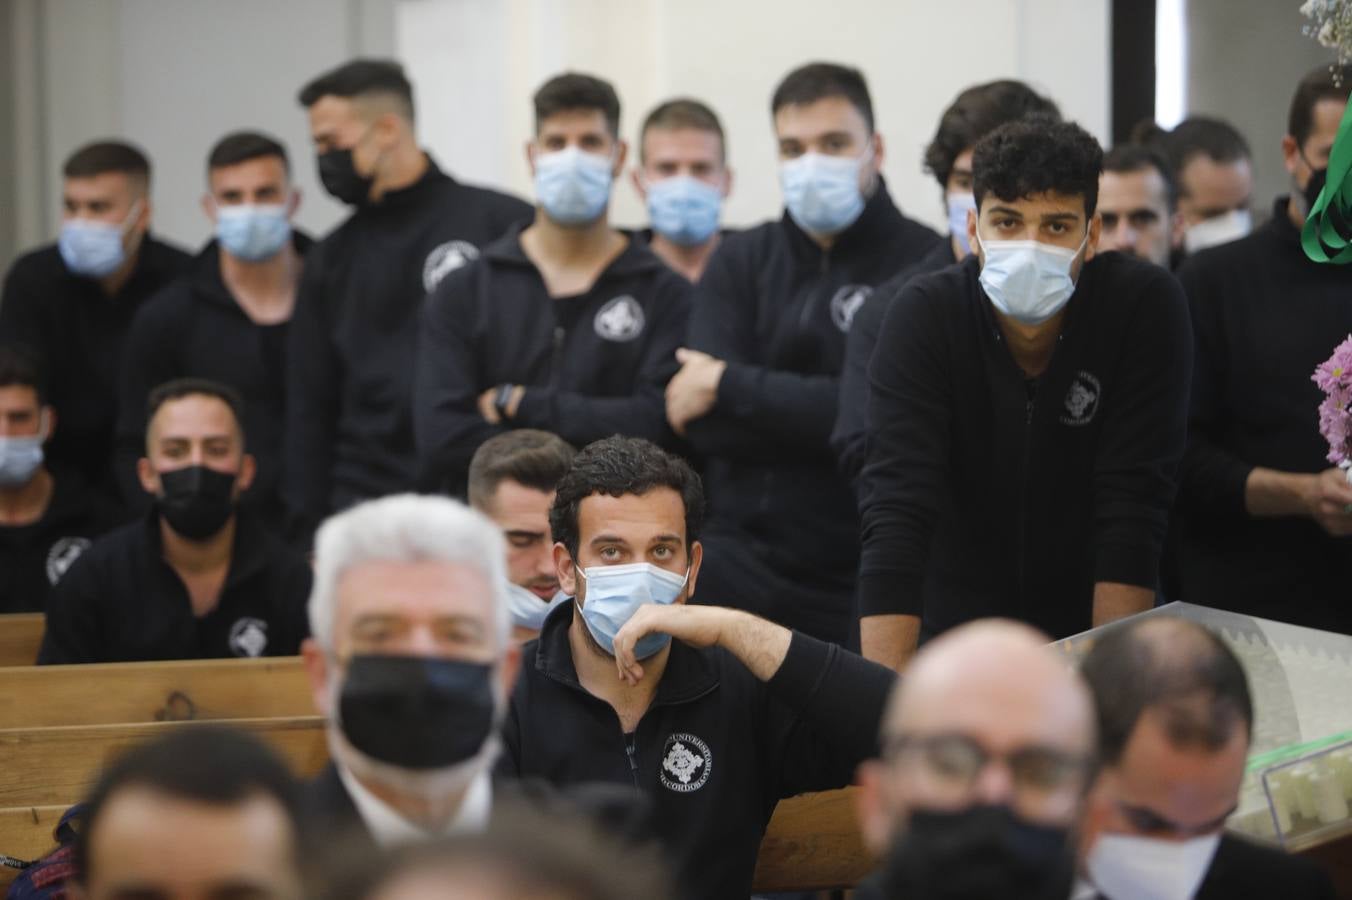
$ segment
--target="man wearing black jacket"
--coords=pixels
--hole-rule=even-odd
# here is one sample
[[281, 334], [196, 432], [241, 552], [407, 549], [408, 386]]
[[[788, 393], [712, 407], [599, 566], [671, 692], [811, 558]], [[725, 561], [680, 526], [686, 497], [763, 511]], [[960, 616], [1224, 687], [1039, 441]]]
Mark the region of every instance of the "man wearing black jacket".
[[970, 619], [995, 615], [1021, 619], [1058, 638], [1152, 606], [1162, 542], [1184, 440], [1192, 339], [1182, 292], [1166, 270], [1119, 254], [1094, 255], [1100, 227], [1095, 208], [1102, 152], [1094, 138], [1074, 124], [1025, 120], [1004, 125], [978, 143], [973, 159], [977, 212], [969, 216], [969, 238], [976, 253], [962, 264], [909, 282], [889, 311], [871, 367], [871, 392], [860, 586], [861, 637], [865, 655], [894, 667], [904, 665], [920, 639]]
[[1292, 900], [1331, 900], [1335, 895], [1327, 875], [1310, 861], [1224, 833], [1224, 824], [1236, 808], [1250, 750], [1253, 710], [1247, 678], [1238, 658], [1221, 639], [1198, 624], [1171, 617], [1149, 617], [1110, 631], [1095, 643], [1080, 669], [1095, 697], [1102, 768], [1091, 793], [1085, 838], [1085, 880], [1093, 887], [1073, 896], [1120, 900], [1142, 897], [1186, 897], [1204, 900], [1283, 897]]
[[705, 460], [711, 505], [705, 600], [745, 609], [827, 640], [851, 644], [853, 587], [857, 570], [858, 520], [852, 491], [837, 471], [829, 441], [838, 406], [839, 380], [850, 322], [873, 288], [941, 243], [937, 234], [900, 214], [879, 174], [883, 151], [863, 74], [835, 64], [815, 63], [788, 74], [771, 99], [786, 209], [782, 219], [725, 238], [710, 261], [695, 295], [687, 347], [677, 355], [683, 366], [667, 388], [667, 418]]
[[187, 269], [190, 257], [180, 249], [155, 239], [151, 233], [150, 163], [138, 149], [122, 142], [100, 142], [82, 147], [66, 160], [63, 171], [64, 214], [59, 241], [19, 257], [6, 276], [0, 303], [0, 343], [27, 347], [48, 375], [51, 402], [61, 413], [62, 427], [49, 449], [51, 462], [77, 468], [86, 482], [115, 497], [117, 491], [112, 464], [117, 402], [117, 383], [123, 355], [123, 343], [134, 315], [146, 300]]
[[119, 511], [110, 497], [87, 486], [78, 470], [56, 467], [47, 463], [45, 449], [59, 425], [57, 413], [47, 400], [38, 370], [31, 359], [11, 348], [0, 348], [0, 613], [45, 611], [49, 592], [97, 536], [120, 522]]
[[139, 312], [129, 334], [122, 372], [118, 433], [118, 475], [126, 503], [139, 509], [149, 502], [136, 475], [136, 462], [144, 448], [146, 399], [153, 388], [177, 377], [204, 377], [234, 388], [244, 400], [244, 429], [257, 465], [257, 476], [242, 499], [279, 530], [285, 522], [279, 490], [285, 408], [285, 342], [304, 254], [313, 241], [292, 229], [290, 221], [299, 204], [299, 194], [291, 185], [286, 149], [272, 138], [255, 132], [236, 132], [222, 138], [213, 148], [207, 161], [208, 194], [203, 200], [204, 211], [213, 222], [216, 237], [198, 254], [190, 274], [165, 288]]
[[1303, 79], [1292, 101], [1283, 149], [1295, 188], [1290, 196], [1277, 198], [1271, 219], [1250, 236], [1192, 257], [1178, 273], [1190, 301], [1197, 344], [1188, 444], [1179, 503], [1180, 567], [1184, 600], [1352, 635], [1352, 607], [1342, 601], [1352, 580], [1352, 490], [1342, 472], [1329, 466], [1316, 412], [1322, 396], [1310, 376], [1352, 329], [1352, 268], [1312, 263], [1300, 247], [1300, 228], [1324, 181], [1330, 150], [1346, 105], [1350, 68], [1343, 69], [1341, 82], [1321, 66]]
[[307, 258], [288, 339], [287, 420], [283, 488], [296, 536], [304, 539], [327, 513], [362, 499], [411, 488], [417, 475], [412, 422], [412, 398], [419, 317], [424, 298], [447, 274], [478, 256], [478, 249], [530, 215], [530, 207], [513, 197], [461, 184], [442, 172], [416, 144], [412, 88], [397, 63], [358, 59], [317, 78], [303, 89], [299, 99], [308, 110], [322, 184], [335, 198], [357, 207], [350, 218], [313, 248]]
[[620, 432], [669, 444], [671, 436], [663, 414], [662, 391], [676, 367], [674, 354], [684, 335], [690, 286], [649, 250], [608, 225], [607, 210], [612, 179], [623, 169], [627, 146], [618, 138], [620, 103], [611, 85], [591, 76], [569, 73], [550, 79], [534, 96], [536, 135], [528, 153], [539, 205], [534, 223], [488, 246], [478, 261], [445, 280], [429, 301], [420, 347], [414, 411], [423, 488], [462, 491], [471, 458], [482, 441], [509, 428], [532, 428], [551, 432], [577, 446]]
[[859, 762], [872, 755], [893, 674], [842, 649], [741, 611], [691, 604], [704, 555], [698, 539], [704, 500], [698, 478], [686, 463], [645, 441], [614, 436], [581, 450], [557, 489], [551, 520], [560, 585], [576, 599], [550, 612], [539, 638], [522, 649], [522, 667], [504, 729], [506, 772], [562, 785], [597, 782], [627, 785], [650, 800], [660, 841], [675, 865], [682, 896], [720, 900], [748, 897], [760, 839], [778, 800], [802, 792], [848, 785]]
[[930, 252], [871, 293], [855, 315], [847, 337], [846, 353], [840, 380], [839, 413], [830, 439], [842, 472], [852, 482], [857, 480], [865, 462], [869, 384], [868, 369], [887, 310], [905, 283], [922, 274], [943, 268], [965, 259], [971, 253], [967, 235], [967, 211], [973, 208], [972, 156], [976, 141], [1002, 124], [1033, 114], [1060, 120], [1058, 106], [1018, 80], [1000, 80], [970, 87], [962, 92], [944, 112], [935, 135], [925, 152], [924, 167], [940, 183], [948, 220], [948, 240], [935, 245]]
[[49, 599], [39, 664], [58, 664], [295, 655], [306, 635], [305, 604], [311, 585], [311, 570], [303, 557], [282, 545], [250, 510], [237, 508], [239, 496], [251, 484], [255, 461], [245, 452], [238, 397], [227, 387], [199, 379], [182, 379], [159, 386], [150, 396], [145, 456], [137, 464], [143, 488], [156, 498], [149, 514], [105, 535], [84, 552], [55, 587]]

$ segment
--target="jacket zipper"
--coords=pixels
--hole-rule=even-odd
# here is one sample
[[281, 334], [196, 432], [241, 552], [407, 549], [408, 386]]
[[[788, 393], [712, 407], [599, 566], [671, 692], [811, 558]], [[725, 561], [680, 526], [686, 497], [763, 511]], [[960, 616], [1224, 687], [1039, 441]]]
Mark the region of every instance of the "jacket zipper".
[[[1027, 502], [1029, 483], [1029, 471], [1030, 449], [1035, 408], [1035, 392], [1025, 399], [1025, 426], [1023, 438], [1020, 473], [1019, 530], [1018, 595], [1019, 599], [1018, 606], [1021, 617], [1026, 618], [1028, 613], [1025, 608], [1026, 592], [1026, 557], [1028, 538]], [[1025, 392], [1029, 388], [1026, 381]]]
[[637, 750], [636, 746], [637, 738], [637, 725], [635, 731], [629, 734], [622, 734], [625, 744], [625, 751], [629, 764], [631, 776], [635, 790], [637, 791], [641, 790], [639, 781], [638, 764], [636, 756]]
[[565, 327], [561, 325], [556, 325], [553, 330], [549, 382], [551, 387], [557, 389], [559, 385], [560, 374], [566, 331]]

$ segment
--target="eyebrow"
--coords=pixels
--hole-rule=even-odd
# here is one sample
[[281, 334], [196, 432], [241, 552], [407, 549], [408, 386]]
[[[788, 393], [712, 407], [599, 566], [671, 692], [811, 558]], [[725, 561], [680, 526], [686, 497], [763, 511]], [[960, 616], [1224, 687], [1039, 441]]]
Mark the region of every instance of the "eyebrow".
[[1079, 221], [1081, 215], [1074, 213], [1062, 212], [1064, 213], [1049, 213], [1041, 216], [1041, 223], [1068, 222], [1072, 222]]
[[1016, 209], [1010, 207], [997, 205], [997, 206], [988, 207], [991, 215], [1004, 214], [1020, 218], [1023, 218], [1023, 213]]
[[683, 537], [674, 533], [667, 533], [658, 535], [651, 539], [649, 546], [665, 543], [672, 543], [679, 544], [683, 543]]
[[616, 544], [628, 546], [628, 542], [623, 538], [617, 535], [602, 533], [593, 538], [589, 543], [589, 546], [596, 546], [600, 544]]
[[523, 529], [511, 529], [504, 532], [505, 536], [509, 538], [520, 537], [541, 538], [545, 536], [545, 531], [538, 531]]

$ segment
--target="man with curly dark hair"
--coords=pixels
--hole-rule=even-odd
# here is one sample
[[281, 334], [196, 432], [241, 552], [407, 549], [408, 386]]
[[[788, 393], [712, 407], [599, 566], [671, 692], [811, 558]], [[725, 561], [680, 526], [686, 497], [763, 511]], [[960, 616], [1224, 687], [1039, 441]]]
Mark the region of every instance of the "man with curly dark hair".
[[973, 255], [961, 264], [908, 282], [886, 316], [871, 368], [870, 425], [862, 504], [864, 550], [860, 578], [861, 639], [865, 656], [899, 668], [924, 638], [971, 619], [996, 615], [1023, 620], [1059, 638], [1152, 606], [1160, 553], [1185, 435], [1192, 341], [1185, 299], [1168, 271], [1120, 254], [1096, 255], [1102, 225], [1095, 211], [1103, 151], [1095, 139], [1076, 124], [1033, 119], [1006, 124], [978, 142], [973, 158], [975, 209], [967, 219]]

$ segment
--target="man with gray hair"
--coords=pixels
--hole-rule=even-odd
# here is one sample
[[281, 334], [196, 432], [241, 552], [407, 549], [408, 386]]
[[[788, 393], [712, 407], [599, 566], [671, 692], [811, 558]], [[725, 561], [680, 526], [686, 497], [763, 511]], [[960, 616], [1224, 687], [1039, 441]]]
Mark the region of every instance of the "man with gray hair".
[[381, 847], [486, 827], [496, 795], [488, 772], [500, 746], [496, 734], [519, 665], [519, 649], [509, 638], [504, 544], [498, 528], [485, 517], [453, 500], [404, 494], [363, 503], [327, 520], [316, 536], [314, 588], [308, 604], [312, 636], [302, 649], [317, 708], [327, 717], [331, 765], [309, 789], [310, 835], [366, 834]]

